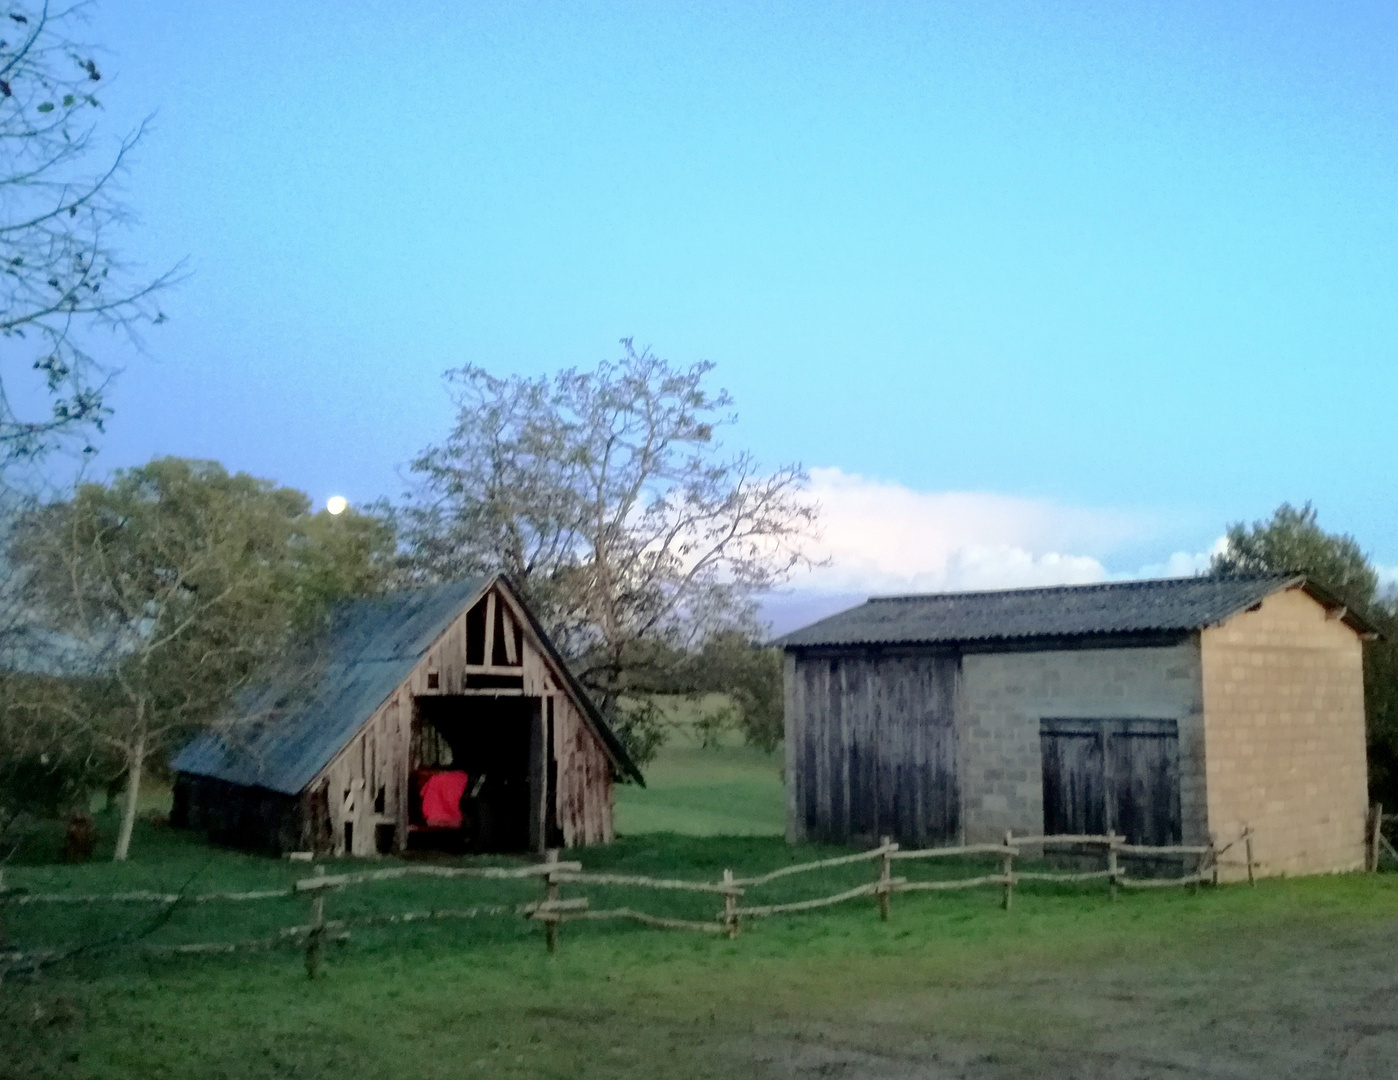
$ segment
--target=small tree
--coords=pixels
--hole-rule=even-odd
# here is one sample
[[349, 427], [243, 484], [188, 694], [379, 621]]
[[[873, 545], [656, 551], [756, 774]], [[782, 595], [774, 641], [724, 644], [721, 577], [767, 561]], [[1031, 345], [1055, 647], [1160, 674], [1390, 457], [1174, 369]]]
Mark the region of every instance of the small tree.
[[498, 377], [472, 365], [448, 373], [458, 409], [456, 426], [445, 442], [426, 450], [412, 465], [423, 487], [400, 513], [413, 577], [444, 581], [475, 573], [502, 571], [515, 582], [577, 667], [579, 676], [636, 750], [653, 744], [645, 699], [673, 681], [664, 669], [676, 650], [694, 649], [718, 631], [754, 631], [754, 595], [777, 584], [805, 559], [803, 545], [812, 532], [817, 510], [802, 495], [805, 475], [796, 465], [764, 473], [749, 454], [726, 454], [714, 434], [733, 419], [731, 398], [704, 385], [714, 365], [674, 366], [624, 339], [622, 359], [587, 372], [569, 368], [550, 378]]
[[[131, 217], [118, 197], [117, 182], [141, 133], [137, 131], [109, 151], [100, 146], [94, 121], [101, 103], [96, 95], [103, 76], [89, 48], [71, 37], [85, 5], [76, 3], [56, 9], [45, 5], [8, 5], [0, 48], [0, 290], [0, 337], [5, 338], [7, 359], [0, 365], [0, 469], [17, 459], [35, 457], [66, 436], [100, 429], [107, 412], [103, 392], [109, 370], [94, 356], [93, 330], [135, 328], [164, 320], [154, 298], [172, 277], [141, 278], [126, 266], [111, 243]], [[26, 367], [33, 373], [35, 394], [48, 399], [47, 409], [21, 406], [15, 399], [32, 396], [21, 375]]]
[[1378, 576], [1358, 543], [1352, 536], [1326, 533], [1318, 524], [1317, 510], [1308, 502], [1299, 508], [1282, 502], [1269, 521], [1255, 521], [1250, 528], [1241, 523], [1232, 524], [1226, 532], [1224, 550], [1213, 557], [1211, 569], [1217, 574], [1255, 571], [1299, 571], [1310, 575], [1339, 598], [1359, 608], [1366, 608], [1373, 602], [1378, 586]]
[[296, 630], [309, 628], [326, 601], [349, 591], [366, 591], [381, 574], [392, 545], [384, 524], [358, 515], [332, 522], [326, 514], [311, 516], [306, 495], [244, 474], [230, 475], [216, 463], [164, 458], [140, 468], [119, 471], [109, 484], [83, 483], [70, 500], [37, 508], [22, 521], [9, 554], [25, 576], [29, 596], [52, 630], [67, 635], [73, 644], [66, 695], [47, 706], [57, 726], [76, 742], [86, 740], [117, 755], [125, 772], [126, 788], [115, 858], [127, 856], [147, 760], [220, 717], [235, 692], [266, 662], [282, 653]]
[[690, 694], [726, 693], [732, 701], [734, 723], [748, 744], [770, 753], [780, 745], [784, 734], [783, 687], [780, 650], [762, 645], [741, 634], [730, 631], [712, 635], [697, 653], [691, 656], [687, 665], [692, 673]]

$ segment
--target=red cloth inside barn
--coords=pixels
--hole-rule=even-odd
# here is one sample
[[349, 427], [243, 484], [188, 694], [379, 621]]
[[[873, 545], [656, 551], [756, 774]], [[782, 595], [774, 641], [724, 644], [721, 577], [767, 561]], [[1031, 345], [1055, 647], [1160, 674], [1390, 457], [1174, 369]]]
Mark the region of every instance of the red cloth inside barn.
[[461, 799], [467, 787], [468, 777], [467, 772], [454, 770], [433, 773], [424, 780], [421, 789], [421, 797], [423, 818], [427, 826], [459, 828], [462, 824]]

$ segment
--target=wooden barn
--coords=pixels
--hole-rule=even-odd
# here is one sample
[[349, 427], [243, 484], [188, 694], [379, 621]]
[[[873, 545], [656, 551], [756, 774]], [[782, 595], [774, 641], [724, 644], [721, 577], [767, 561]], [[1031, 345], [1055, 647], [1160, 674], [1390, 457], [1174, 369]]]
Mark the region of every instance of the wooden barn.
[[216, 840], [250, 848], [368, 855], [424, 845], [483, 851], [521, 851], [607, 842], [613, 838], [613, 783], [627, 777], [643, 783], [640, 773], [506, 578], [496, 577], [347, 603], [335, 609], [323, 642], [240, 704], [240, 718], [221, 733], [200, 736], [176, 755], [173, 824], [205, 830]]
[[1225, 842], [1250, 826], [1264, 874], [1341, 871], [1362, 866], [1367, 802], [1362, 641], [1374, 631], [1361, 617], [1300, 575], [1247, 575], [985, 592], [879, 598], [784, 636], [789, 839], [866, 843], [883, 834], [917, 846], [996, 841], [1010, 828], [1019, 834], [1119, 832], [1137, 844], [1206, 843], [1211, 833]]

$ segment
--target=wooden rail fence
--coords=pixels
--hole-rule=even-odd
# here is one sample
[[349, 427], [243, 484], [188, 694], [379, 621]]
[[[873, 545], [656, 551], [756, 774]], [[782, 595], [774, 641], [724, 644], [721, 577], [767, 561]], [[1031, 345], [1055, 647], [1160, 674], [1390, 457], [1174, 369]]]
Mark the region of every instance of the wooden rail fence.
[[[870, 850], [784, 867], [759, 875], [739, 878], [728, 868], [717, 882], [653, 878], [641, 875], [586, 872], [579, 861], [560, 861], [558, 851], [549, 851], [542, 863], [516, 867], [439, 867], [414, 865], [332, 874], [317, 865], [312, 875], [283, 888], [188, 895], [141, 891], [101, 895], [33, 892], [6, 886], [0, 870], [0, 905], [151, 904], [165, 905], [252, 902], [298, 897], [308, 900], [308, 922], [245, 941], [167, 945], [124, 943], [112, 946], [168, 955], [233, 952], [296, 943], [304, 947], [307, 975], [317, 977], [326, 941], [345, 940], [351, 927], [446, 919], [468, 919], [516, 914], [544, 925], [546, 949], [556, 951], [560, 925], [573, 921], [630, 920], [647, 926], [739, 937], [743, 921], [814, 910], [873, 896], [880, 919], [889, 919], [893, 894], [999, 887], [1003, 909], [1011, 909], [1015, 887], [1022, 882], [1106, 882], [1115, 901], [1119, 889], [1190, 887], [1217, 882], [1221, 855], [1241, 842], [1249, 881], [1254, 879], [1251, 829], [1226, 846], [1134, 846], [1117, 834], [1016, 836], [1007, 832], [1001, 843], [964, 845], [950, 848], [904, 849], [887, 838]], [[336, 919], [326, 918], [326, 894], [350, 888], [415, 877], [446, 879], [525, 880], [536, 877], [544, 887], [541, 900], [518, 905], [478, 904], [466, 907]], [[562, 886], [620, 887], [705, 894], [722, 899], [722, 909], [710, 920], [663, 917], [627, 906], [593, 909], [587, 896], [561, 896]], [[875, 863], [873, 880], [826, 896], [775, 903], [749, 903], [750, 895], [775, 881], [859, 863]], [[894, 874], [894, 866], [957, 857], [988, 857], [998, 864], [997, 871], [961, 878], [914, 880]], [[1039, 853], [1062, 848], [1104, 856], [1104, 868], [1085, 871], [1016, 871], [1015, 862], [1027, 849]], [[1132, 877], [1121, 868], [1121, 856], [1193, 860], [1193, 871], [1173, 877]], [[0, 961], [9, 965], [38, 964], [63, 956], [63, 949], [0, 953]]]
[[1385, 814], [1382, 803], [1375, 803], [1371, 805], [1366, 826], [1365, 864], [1366, 870], [1377, 871], [1385, 854], [1394, 861], [1398, 861], [1398, 850], [1383, 832], [1384, 827], [1398, 825], [1398, 814]]

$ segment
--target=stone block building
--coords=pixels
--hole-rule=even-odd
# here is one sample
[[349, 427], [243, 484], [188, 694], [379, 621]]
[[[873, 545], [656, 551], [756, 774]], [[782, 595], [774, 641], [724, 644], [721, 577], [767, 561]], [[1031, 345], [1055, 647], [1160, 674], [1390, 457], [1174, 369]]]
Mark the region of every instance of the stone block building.
[[1362, 644], [1373, 628], [1316, 584], [1299, 575], [1272, 574], [1190, 578], [1034, 589], [878, 598], [784, 636], [788, 839], [857, 843], [890, 834], [906, 844], [931, 845], [998, 840], [1006, 833], [1121, 833], [1137, 844], [1206, 843], [1211, 834], [1224, 843], [1251, 826], [1261, 873], [1295, 874], [1353, 869], [1362, 866], [1367, 802]]

